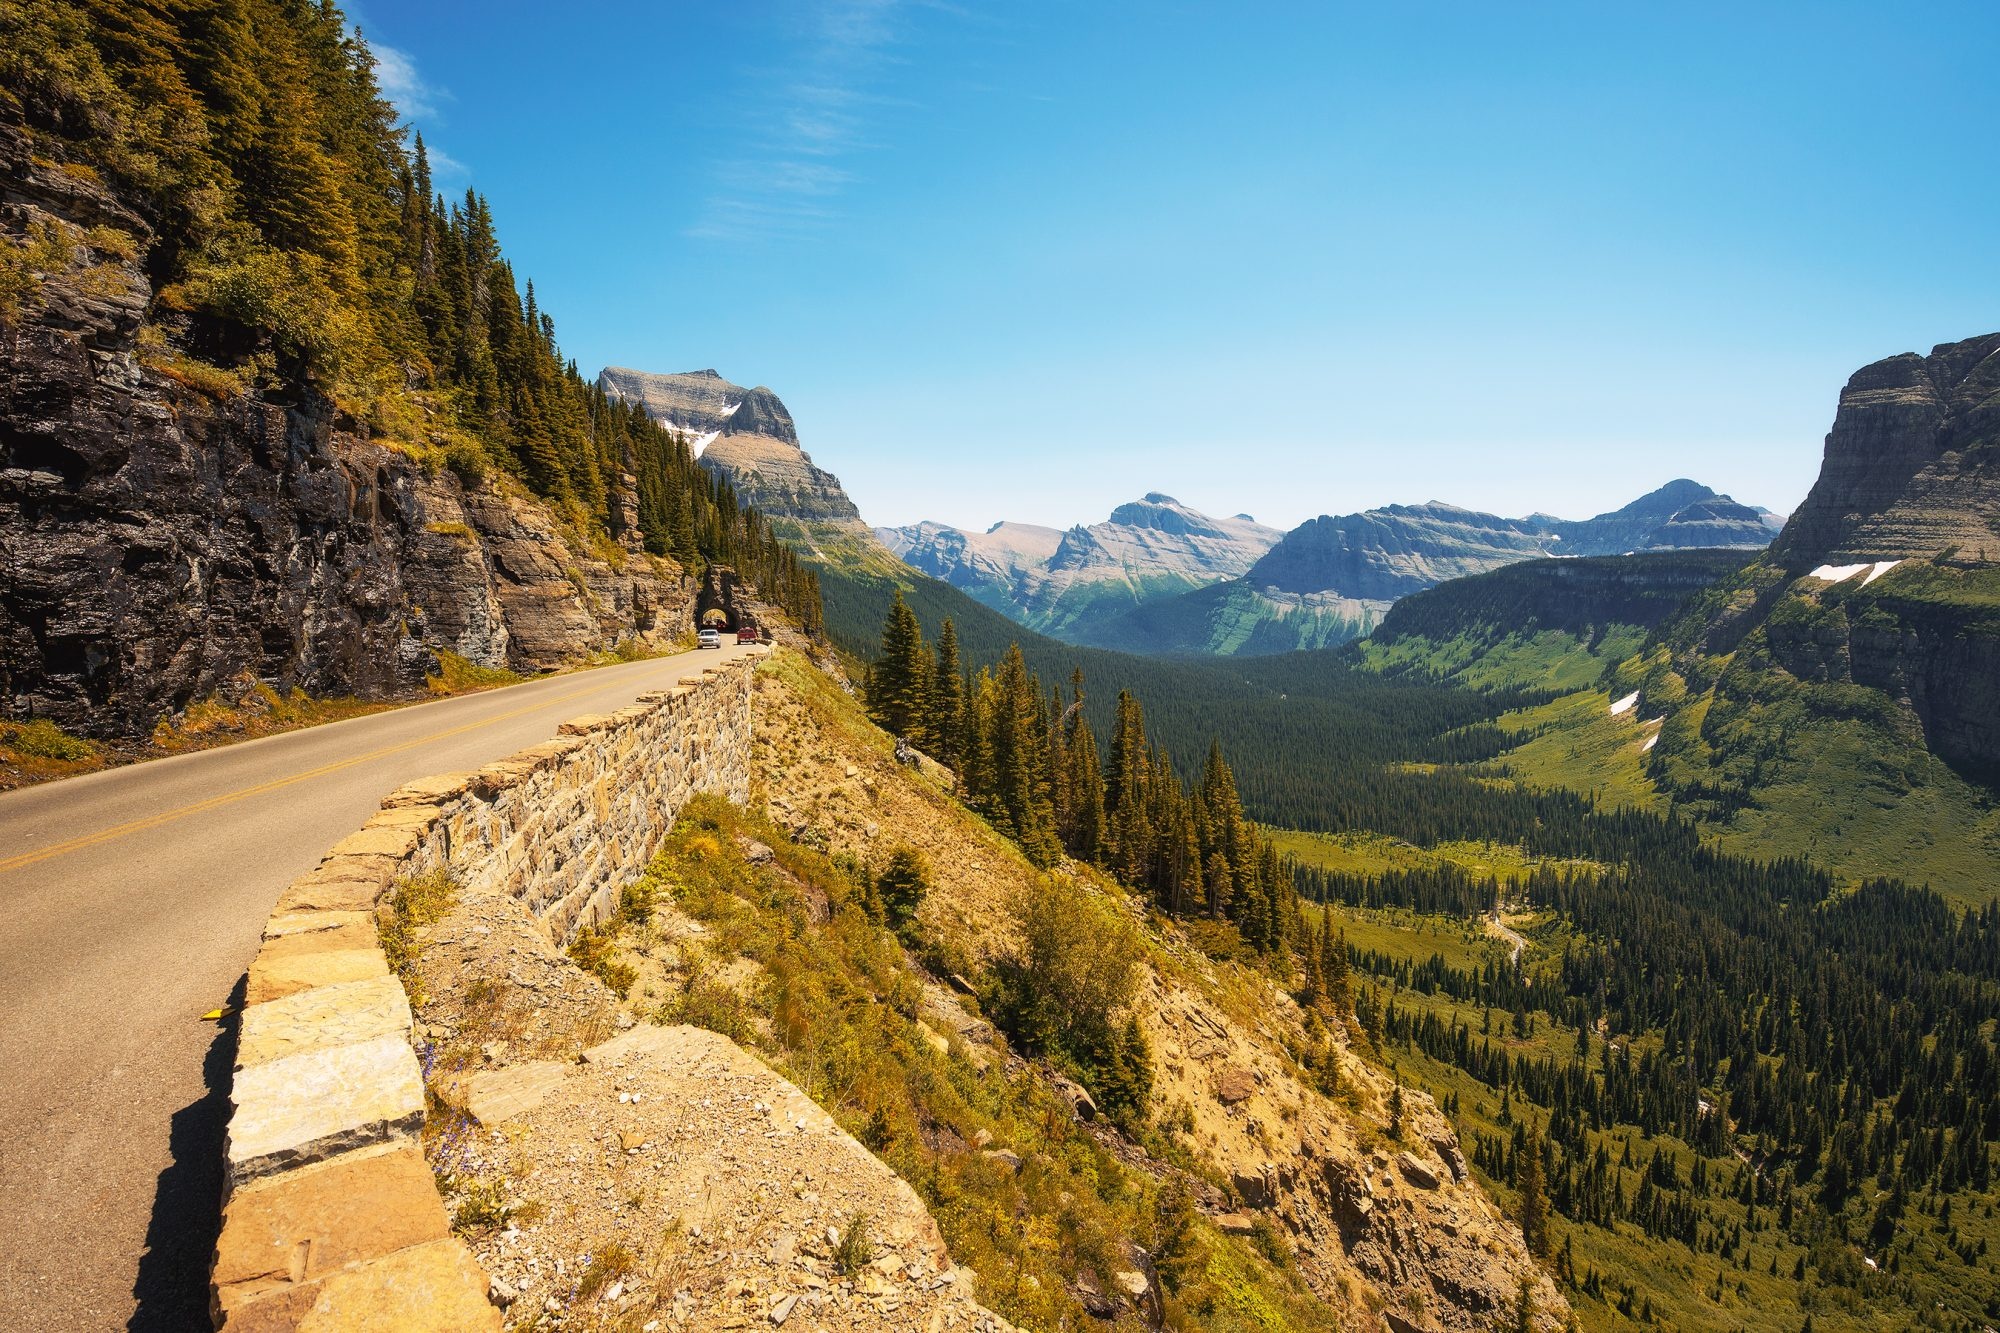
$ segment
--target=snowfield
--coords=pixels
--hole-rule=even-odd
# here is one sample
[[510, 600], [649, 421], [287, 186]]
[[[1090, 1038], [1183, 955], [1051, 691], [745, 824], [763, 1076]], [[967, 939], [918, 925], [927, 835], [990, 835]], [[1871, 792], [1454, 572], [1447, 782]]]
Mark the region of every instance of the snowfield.
[[1898, 559], [1880, 561], [1841, 565], [1822, 565], [1810, 571], [1806, 577], [1834, 583], [1844, 582], [1865, 570], [1869, 571], [1861, 586], [1866, 586], [1882, 576], [1902, 562]]

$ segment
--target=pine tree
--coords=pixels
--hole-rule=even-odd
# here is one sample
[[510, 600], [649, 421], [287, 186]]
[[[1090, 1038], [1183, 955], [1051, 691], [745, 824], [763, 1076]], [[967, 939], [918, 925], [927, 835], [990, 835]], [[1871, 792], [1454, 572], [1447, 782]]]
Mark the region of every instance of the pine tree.
[[922, 723], [930, 669], [925, 653], [921, 628], [914, 612], [907, 605], [898, 588], [884, 626], [881, 655], [874, 664], [867, 700], [870, 716], [886, 730], [897, 736], [911, 736]]
[[964, 726], [965, 690], [956, 629], [952, 619], [946, 618], [939, 628], [930, 680], [924, 747], [931, 756], [949, 768], [958, 768]]
[[1126, 690], [1118, 696], [1111, 746], [1111, 764], [1106, 776], [1105, 803], [1110, 832], [1110, 867], [1123, 883], [1140, 885], [1150, 860], [1152, 833], [1146, 803], [1149, 774], [1142, 705]]
[[1066, 771], [1070, 803], [1065, 815], [1062, 837], [1069, 854], [1079, 860], [1095, 864], [1102, 861], [1106, 834], [1105, 783], [1101, 773], [1095, 736], [1084, 714], [1083, 675], [1079, 667], [1072, 676], [1072, 703], [1067, 711], [1066, 734], [1062, 739], [1061, 761]]
[[874, 886], [881, 904], [883, 921], [900, 935], [906, 933], [915, 921], [930, 885], [929, 865], [921, 854], [907, 847], [899, 847], [892, 851], [884, 868], [875, 878]]
[[1038, 687], [1026, 668], [1018, 643], [1011, 645], [993, 685], [991, 756], [994, 808], [1030, 859], [1038, 865], [1052, 865], [1060, 853], [1050, 792], [1047, 728]]
[[1530, 1128], [1519, 1151], [1516, 1185], [1519, 1194], [1518, 1219], [1526, 1248], [1536, 1259], [1545, 1259], [1550, 1251], [1549, 1210], [1542, 1161], [1542, 1140], [1539, 1131]]

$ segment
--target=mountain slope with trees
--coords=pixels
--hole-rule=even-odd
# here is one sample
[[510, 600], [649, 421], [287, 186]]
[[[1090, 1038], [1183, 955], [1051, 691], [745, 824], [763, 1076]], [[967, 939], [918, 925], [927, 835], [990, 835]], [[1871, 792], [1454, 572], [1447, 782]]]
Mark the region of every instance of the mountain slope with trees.
[[11, 707], [103, 734], [146, 734], [164, 714], [260, 680], [280, 690], [386, 695], [420, 688], [446, 652], [492, 668], [541, 669], [621, 642], [668, 640], [688, 627], [705, 567], [728, 564], [805, 625], [818, 620], [813, 580], [764, 521], [640, 413], [597, 392], [559, 352], [551, 319], [502, 253], [490, 208], [474, 193], [450, 203], [435, 195], [421, 139], [407, 141], [374, 79], [372, 57], [335, 7], [292, 0], [134, 6], [30, 0], [8, 7], [0, 61], [0, 152], [8, 182], [0, 248], [0, 359], [11, 390], [0, 412], [0, 511], [15, 577], [0, 596], [0, 682]]

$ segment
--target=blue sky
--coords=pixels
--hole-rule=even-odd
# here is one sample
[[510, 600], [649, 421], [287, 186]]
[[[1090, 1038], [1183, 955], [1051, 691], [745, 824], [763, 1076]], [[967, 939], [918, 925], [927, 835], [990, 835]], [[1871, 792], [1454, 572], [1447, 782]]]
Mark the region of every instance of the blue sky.
[[383, 53], [383, 81], [441, 155], [439, 185], [488, 195], [508, 250], [581, 367], [715, 368], [784, 397], [815, 460], [841, 476], [871, 522], [1089, 522], [1148, 489], [1282, 526], [1380, 503], [1437, 499], [1507, 513], [1593, 514], [1681, 474], [1784, 511], [1805, 494], [1844, 378], [1870, 359], [2000, 329], [2000, 176], [1991, 134], [2000, 117], [2000, 7], [1988, 3], [1854, 4], [1551, 3], [1079, 4], [866, 0], [553, 6], [372, 0], [349, 10]]

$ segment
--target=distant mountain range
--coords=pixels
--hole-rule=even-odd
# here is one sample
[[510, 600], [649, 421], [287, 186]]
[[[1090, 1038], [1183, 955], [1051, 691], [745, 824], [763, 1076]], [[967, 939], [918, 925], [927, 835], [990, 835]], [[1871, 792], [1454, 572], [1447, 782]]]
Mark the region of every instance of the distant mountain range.
[[1108, 521], [1065, 531], [1004, 521], [979, 534], [933, 522], [875, 531], [885, 544], [913, 567], [946, 581], [1025, 625], [1079, 643], [1157, 654], [1268, 653], [1335, 644], [1368, 632], [1397, 598], [1444, 581], [1534, 558], [1719, 547], [1760, 549], [1778, 529], [1777, 517], [1680, 478], [1615, 511], [1578, 521], [1541, 514], [1513, 519], [1434, 502], [1316, 518], [1282, 535], [1247, 518], [1213, 519], [1157, 492], [1113, 512]]
[[1147, 602], [1198, 589], [1248, 572], [1284, 535], [1243, 514], [1224, 519], [1212, 518], [1156, 491], [1114, 510], [1106, 521], [1065, 530], [1005, 521], [979, 533], [932, 522], [874, 530], [883, 543], [911, 566], [952, 585], [1031, 628], [1063, 638], [1086, 636], [1092, 625]]
[[1856, 371], [1842, 391], [1817, 482], [1768, 549], [1734, 562], [1722, 551], [1536, 562], [1461, 580], [1401, 600], [1374, 634], [1342, 651], [1370, 670], [1485, 689], [1567, 689], [1575, 692], [1502, 721], [1515, 742], [1495, 765], [1524, 782], [1588, 792], [1601, 805], [1669, 806], [1719, 837], [1725, 849], [1764, 858], [1807, 856], [1851, 881], [1897, 874], [1973, 906], [1990, 901], [2000, 873], [2000, 332], [1885, 359]]
[[1534, 558], [1702, 548], [1762, 548], [1779, 527], [1776, 517], [1687, 479], [1675, 480], [1615, 511], [1575, 521], [1540, 514], [1514, 519], [1435, 502], [1316, 518], [1284, 534], [1243, 514], [1216, 519], [1157, 491], [1117, 508], [1102, 522], [1062, 529], [1003, 520], [980, 533], [933, 522], [870, 530], [838, 480], [806, 455], [789, 411], [771, 389], [737, 385], [711, 369], [665, 375], [609, 366], [598, 383], [613, 398], [642, 405], [652, 419], [682, 435], [704, 467], [726, 478], [788, 538], [824, 563], [881, 576], [901, 566], [942, 581], [1021, 625], [1069, 642], [1156, 655], [1259, 654], [1335, 645], [1368, 633], [1398, 598], [1451, 579]]

